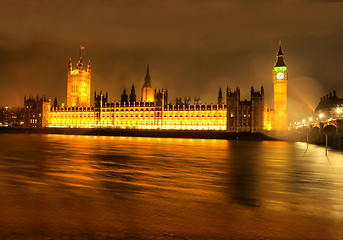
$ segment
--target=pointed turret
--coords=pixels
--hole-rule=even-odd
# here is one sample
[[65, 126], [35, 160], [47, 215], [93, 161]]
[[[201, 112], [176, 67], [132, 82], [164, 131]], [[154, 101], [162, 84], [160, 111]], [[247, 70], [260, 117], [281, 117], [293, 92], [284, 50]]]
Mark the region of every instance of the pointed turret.
[[130, 96], [130, 100], [129, 101], [132, 106], [136, 101], [136, 97], [134, 85], [132, 84], [131, 92]]
[[283, 41], [279, 40], [279, 48], [277, 56], [278, 55], [283, 55], [281, 47], [282, 42]]
[[91, 71], [91, 63], [89, 59], [87, 67], [87, 72], [90, 73]]
[[77, 65], [80, 72], [82, 71], [83, 67], [82, 57], [80, 57], [80, 58]]
[[79, 59], [78, 64], [78, 69], [81, 71], [83, 68], [82, 55], [82, 51], [84, 48], [84, 46], [80, 45]]
[[145, 78], [145, 81], [143, 87], [152, 87], [150, 75], [149, 70], [149, 63], [147, 66], [147, 70]]
[[57, 97], [55, 97], [53, 107], [56, 108], [58, 107], [58, 102]]
[[277, 54], [276, 61], [274, 65], [274, 67], [284, 67], [286, 66], [284, 62], [284, 57], [281, 46], [281, 39], [279, 42], [279, 49]]
[[223, 104], [223, 98], [222, 94], [222, 90], [220, 87], [219, 91], [217, 104], [219, 105]]
[[124, 88], [123, 93], [121, 96], [121, 105], [127, 105], [129, 101], [128, 100], [128, 94], [127, 96], [126, 91]]
[[152, 87], [150, 75], [149, 70], [149, 65], [147, 65], [147, 70], [146, 74], [145, 79], [142, 90], [142, 102], [154, 102], [154, 91]]
[[68, 65], [68, 72], [71, 72], [72, 70], [72, 62], [70, 57]]

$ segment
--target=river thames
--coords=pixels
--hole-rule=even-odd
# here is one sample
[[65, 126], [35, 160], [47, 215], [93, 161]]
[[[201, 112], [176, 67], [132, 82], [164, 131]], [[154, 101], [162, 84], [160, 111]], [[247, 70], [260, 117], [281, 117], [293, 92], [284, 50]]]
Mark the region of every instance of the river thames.
[[155, 138], [56, 135], [22, 134], [0, 134], [0, 239], [343, 239], [343, 151], [329, 150], [327, 158], [323, 147], [310, 144], [306, 153], [306, 143], [297, 143], [277, 141], [243, 141]]

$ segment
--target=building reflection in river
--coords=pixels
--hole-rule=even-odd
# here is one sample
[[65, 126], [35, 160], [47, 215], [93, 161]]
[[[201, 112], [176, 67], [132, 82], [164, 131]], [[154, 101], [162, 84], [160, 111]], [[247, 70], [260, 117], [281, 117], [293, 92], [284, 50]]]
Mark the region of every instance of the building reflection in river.
[[260, 142], [256, 141], [240, 141], [119, 137], [52, 135], [2, 134], [0, 138], [0, 216], [0, 237], [4, 239], [74, 238], [116, 239], [139, 238], [240, 239], [338, 239], [343, 237], [343, 180], [342, 173], [343, 169], [342, 152], [330, 151], [328, 160], [322, 147], [311, 145], [305, 155], [306, 144], [275, 141]]

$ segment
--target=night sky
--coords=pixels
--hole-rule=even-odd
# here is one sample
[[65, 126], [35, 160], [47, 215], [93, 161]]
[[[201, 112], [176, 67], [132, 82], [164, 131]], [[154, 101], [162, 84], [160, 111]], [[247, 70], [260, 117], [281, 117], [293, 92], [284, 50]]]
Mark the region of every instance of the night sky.
[[23, 106], [24, 95], [44, 95], [58, 98], [59, 102], [66, 102], [67, 66], [70, 57], [74, 64], [78, 59], [80, 43], [86, 47], [83, 53], [84, 63], [91, 59], [92, 67], [92, 98], [94, 90], [108, 91], [110, 101], [118, 101], [123, 90], [129, 90], [134, 83], [139, 100], [147, 66], [149, 62], [153, 88], [167, 88], [169, 92], [169, 100], [175, 103], [175, 97], [199, 96], [202, 103], [216, 103], [219, 87], [241, 88], [241, 99], [250, 98], [250, 89], [252, 85], [258, 89], [263, 85], [265, 89], [265, 101], [272, 106], [273, 100], [272, 70], [278, 47], [278, 40], [282, 40], [283, 51], [289, 72], [288, 99], [290, 120], [300, 120], [318, 104], [320, 97], [336, 89], [338, 97], [343, 97], [343, 3], [338, 1], [334, 2], [304, 1], [257, 1], [208, 1], [194, 0], [172, 1], [152, 0], [144, 1], [132, 0], [112, 1], [106, 0], [82, 1], [70, 0], [48, 1], [18, 1], [2, 0], [0, 4], [0, 106]]

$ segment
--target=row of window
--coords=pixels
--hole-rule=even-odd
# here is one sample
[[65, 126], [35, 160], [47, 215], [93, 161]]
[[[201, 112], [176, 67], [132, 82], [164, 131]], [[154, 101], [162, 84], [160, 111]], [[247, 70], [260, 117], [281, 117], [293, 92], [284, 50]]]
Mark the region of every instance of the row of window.
[[[78, 90], [78, 85], [72, 85], [72, 87], [71, 92], [74, 93], [78, 92], [79, 88]], [[86, 93], [87, 91], [87, 86], [81, 85], [83, 86], [80, 86], [81, 93]]]
[[[116, 111], [117, 112], [122, 111], [120, 112], [127, 111], [131, 111], [129, 112], [138, 111], [143, 111], [141, 112], [148, 111], [155, 111], [155, 109], [154, 108], [148, 109], [150, 108], [130, 108], [132, 109], [124, 108], [115, 108], [117, 109], [112, 108], [108, 108], [106, 109], [102, 109], [102, 112], [112, 112]], [[191, 110], [179, 111], [163, 111], [166, 112], [180, 112], [180, 114], [184, 113], [184, 112], [188, 113], [189, 112], [199, 112], [199, 111], [203, 113], [204, 112], [206, 112], [211, 111], [209, 112], [214, 112], [217, 110], [211, 110], [209, 109], [208, 111], [200, 110], [194, 110], [196, 111]]]
[[[124, 110], [124, 108], [118, 109], [120, 108], [116, 108], [116, 112], [121, 111], [131, 111], [131, 112], [136, 111], [155, 111], [155, 109], [153, 108], [150, 109], [146, 108], [147, 109], [141, 108], [142, 109], [137, 108], [133, 109], [132, 107], [131, 109], [125, 108], [126, 109]], [[111, 112], [115, 112], [114, 111], [114, 108], [110, 108], [112, 109], [107, 109], [102, 109], [102, 112], [110, 112], [110, 111], [111, 110]]]
[[[112, 115], [108, 114], [106, 115], [102, 115], [102, 118], [115, 117], [124, 117], [128, 118], [129, 117], [133, 118], [136, 117], [136, 118], [141, 117], [149, 117], [153, 118], [154, 116], [154, 114], [150, 114], [146, 113], [147, 114], [140, 113], [142, 114], [130, 115], [122, 115], [124, 114], [118, 115], [120, 114]], [[52, 117], [55, 118], [94, 118], [94, 116], [95, 115], [83, 114], [85, 115], [61, 114], [62, 115], [57, 114], [53, 114]], [[199, 118], [199, 116], [200, 115], [189, 115], [191, 116], [185, 115], [179, 115], [175, 114], [175, 115], [170, 114], [170, 115], [165, 114], [163, 117], [168, 118]], [[209, 118], [220, 118], [225, 117], [227, 116], [222, 116], [220, 113], [217, 117], [216, 114], [214, 114], [212, 115], [208, 114], [206, 117]], [[204, 114], [200, 116], [200, 118], [205, 118], [205, 115]], [[97, 113], [95, 116], [96, 117], [98, 117]], [[232, 114], [231, 117], [233, 117]], [[246, 117], [245, 114], [244, 117]], [[250, 116], [251, 115], [247, 116], [250, 117]]]

